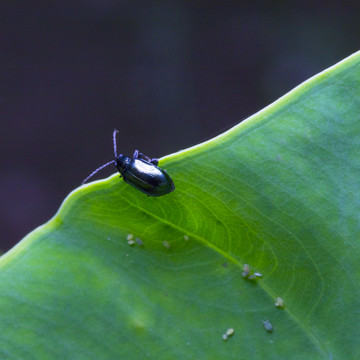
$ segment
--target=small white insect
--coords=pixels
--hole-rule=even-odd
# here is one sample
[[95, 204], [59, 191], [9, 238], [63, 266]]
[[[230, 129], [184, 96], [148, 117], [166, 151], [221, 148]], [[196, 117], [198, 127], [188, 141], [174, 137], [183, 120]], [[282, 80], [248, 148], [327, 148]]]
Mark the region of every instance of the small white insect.
[[229, 337], [233, 335], [235, 331], [234, 330], [233, 328], [229, 328], [226, 332], [226, 335]]
[[273, 330], [272, 324], [267, 320], [263, 321], [262, 322], [266, 331], [268, 332], [272, 332]]
[[171, 246], [169, 242], [167, 241], [163, 241], [163, 243], [162, 243], [164, 247], [167, 247], [165, 248], [170, 249]]
[[234, 332], [234, 329], [233, 328], [229, 328], [222, 336], [222, 339], [225, 341], [227, 341], [229, 337], [233, 336]]
[[248, 277], [250, 273], [250, 266], [248, 264], [244, 264], [243, 268], [242, 277]]
[[279, 308], [284, 308], [285, 304], [284, 305], [284, 300], [282, 298], [278, 297], [275, 303], [275, 306]]
[[243, 267], [242, 277], [247, 279], [250, 280], [254, 280], [258, 278], [262, 278], [263, 275], [261, 273], [255, 272], [255, 273], [253, 272], [248, 264], [244, 264]]

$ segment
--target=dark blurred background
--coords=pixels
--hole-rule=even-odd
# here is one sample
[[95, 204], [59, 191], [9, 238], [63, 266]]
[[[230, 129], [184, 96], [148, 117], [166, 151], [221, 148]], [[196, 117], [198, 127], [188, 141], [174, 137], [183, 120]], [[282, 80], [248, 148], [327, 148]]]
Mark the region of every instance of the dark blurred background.
[[[34, 228], [50, 219], [54, 215], [64, 198], [94, 169], [113, 158], [112, 133], [114, 127], [120, 129], [119, 150], [128, 155], [136, 148], [153, 157], [160, 157], [208, 139], [261, 109], [309, 77], [330, 66], [359, 49], [360, 22], [358, 2], [305, 2], [189, 1], [152, 1], [86, 0], [80, 1], [0, 1], [0, 150], [1, 154], [0, 193], [0, 252], [8, 249]], [[111, 167], [97, 176], [105, 177], [115, 171]]]

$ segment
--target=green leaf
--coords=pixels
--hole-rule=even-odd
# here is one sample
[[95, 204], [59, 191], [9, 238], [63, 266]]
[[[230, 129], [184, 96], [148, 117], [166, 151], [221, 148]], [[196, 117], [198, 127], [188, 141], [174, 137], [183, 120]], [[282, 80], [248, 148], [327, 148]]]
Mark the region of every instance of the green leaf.
[[[160, 164], [173, 178], [177, 189], [172, 194], [150, 199], [115, 176], [77, 189], [69, 195], [54, 218], [30, 234], [18, 245], [0, 258], [0, 359], [340, 359], [359, 358], [360, 304], [360, 243], [358, 237], [360, 230], [360, 53], [357, 53], [304, 83], [276, 102], [229, 131], [207, 142], [163, 159]], [[126, 240], [129, 233], [141, 239], [143, 244], [130, 246]], [[223, 341], [223, 335], [231, 327], [235, 333]], [[284, 308], [274, 306], [279, 296], [284, 302]], [[244, 264], [250, 265], [250, 277], [244, 274]], [[250, 279], [256, 272], [262, 274], [262, 278]]]

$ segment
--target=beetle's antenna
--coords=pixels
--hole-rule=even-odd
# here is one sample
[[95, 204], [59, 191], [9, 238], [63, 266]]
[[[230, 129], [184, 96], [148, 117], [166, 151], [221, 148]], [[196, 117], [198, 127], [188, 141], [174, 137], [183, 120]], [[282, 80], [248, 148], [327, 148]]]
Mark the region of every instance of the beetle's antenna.
[[116, 129], [114, 129], [113, 134], [113, 142], [114, 148], [115, 160], [117, 157], [117, 147], [116, 136], [119, 131]]
[[[83, 184], [94, 175], [102, 169], [111, 164], [115, 162], [115, 160], [113, 160], [105, 164], [98, 168], [90, 174], [87, 178], [82, 181], [81, 185]], [[115, 136], [115, 131], [114, 133], [114, 138]]]

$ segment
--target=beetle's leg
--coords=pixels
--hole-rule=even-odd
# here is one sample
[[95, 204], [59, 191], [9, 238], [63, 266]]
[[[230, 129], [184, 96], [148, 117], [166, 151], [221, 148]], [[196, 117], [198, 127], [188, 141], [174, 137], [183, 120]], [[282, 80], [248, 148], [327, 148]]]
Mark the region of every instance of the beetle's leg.
[[157, 166], [159, 162], [160, 161], [156, 158], [150, 158], [145, 155], [141, 153], [140, 152], [140, 156], [144, 158], [147, 161]]
[[148, 162], [151, 162], [151, 159], [147, 156], [144, 154], [140, 152], [138, 152], [138, 158], [142, 159]]
[[153, 158], [153, 160], [152, 158], [150, 162], [155, 165], [157, 166], [159, 162], [160, 161], [156, 158]]
[[[118, 165], [117, 160], [114, 160], [114, 164], [117, 169], [118, 169], [119, 173], [120, 173], [119, 178], [122, 178], [123, 177], [122, 174], [119, 169]], [[121, 155], [123, 154], [119, 155], [119, 156], [123, 156]]]
[[135, 150], [133, 157], [135, 159], [142, 159], [146, 161], [155, 165], [158, 165], [159, 162], [157, 158], [151, 158], [142, 153], [137, 150]]
[[140, 158], [146, 161], [155, 165], [158, 165], [158, 159], [154, 158], [151, 158], [142, 153], [138, 153], [138, 158]]

